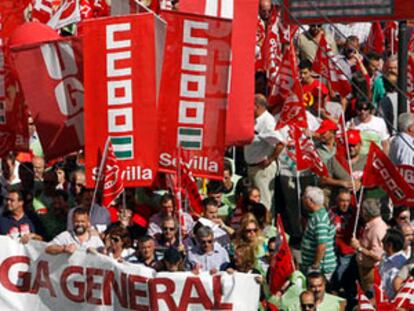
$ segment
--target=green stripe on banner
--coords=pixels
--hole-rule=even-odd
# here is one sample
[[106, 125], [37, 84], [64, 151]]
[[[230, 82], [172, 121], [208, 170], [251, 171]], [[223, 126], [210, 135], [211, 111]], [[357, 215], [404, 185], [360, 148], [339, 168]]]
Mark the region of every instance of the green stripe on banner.
[[180, 143], [181, 147], [186, 148], [193, 148], [197, 149], [201, 148], [201, 143], [199, 142], [182, 141], [181, 141]]
[[116, 151], [114, 152], [116, 157], [121, 159], [124, 158], [131, 158], [132, 156], [132, 151]]
[[179, 128], [179, 134], [182, 135], [197, 135], [197, 136], [201, 135], [201, 129], [189, 128]]
[[112, 144], [116, 145], [121, 144], [130, 144], [132, 141], [132, 137], [130, 136], [126, 136], [122, 137], [111, 137], [111, 140]]

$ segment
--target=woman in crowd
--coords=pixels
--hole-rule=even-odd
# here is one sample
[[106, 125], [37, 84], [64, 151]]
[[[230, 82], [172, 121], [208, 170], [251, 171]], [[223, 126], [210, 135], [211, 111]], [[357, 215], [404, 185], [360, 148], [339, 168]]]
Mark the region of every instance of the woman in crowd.
[[131, 246], [131, 242], [128, 230], [120, 226], [113, 226], [107, 232], [105, 241], [106, 243], [106, 254], [111, 258], [116, 261], [122, 262], [123, 261], [127, 261], [134, 256], [135, 250], [129, 246]]

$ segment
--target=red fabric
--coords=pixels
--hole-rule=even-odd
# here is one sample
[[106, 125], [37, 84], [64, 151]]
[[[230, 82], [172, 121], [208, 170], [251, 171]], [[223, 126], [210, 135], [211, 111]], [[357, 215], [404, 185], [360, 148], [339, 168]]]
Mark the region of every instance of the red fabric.
[[32, 11], [31, 16], [33, 21], [38, 21], [45, 24], [48, 22], [53, 14], [53, 4], [51, 0], [34, 0], [32, 4]]
[[94, 16], [93, 5], [94, 4], [91, 4], [89, 0], [80, 0], [80, 13], [82, 20], [91, 18]]
[[[329, 91], [326, 85], [323, 83], [318, 79], [314, 79], [314, 81], [310, 84], [302, 84], [304, 103], [305, 106], [312, 109], [312, 110], [317, 112], [320, 109], [324, 110], [325, 98], [329, 95]], [[322, 107], [317, 107], [319, 106], [319, 102], [320, 100], [320, 106]], [[319, 100], [319, 95], [321, 95], [321, 97]]]
[[317, 152], [313, 140], [308, 137], [305, 133], [303, 129], [295, 126], [290, 126], [290, 136], [294, 138], [295, 142], [295, 154], [294, 159], [296, 159], [297, 170], [300, 171], [311, 169], [316, 175], [321, 176], [329, 176], [328, 170], [326, 166], [320, 158], [319, 154]]
[[371, 187], [380, 186], [389, 196], [395, 205], [403, 205], [414, 206], [414, 193], [408, 183], [404, 179], [391, 161], [375, 143], [371, 143], [366, 165], [364, 171], [362, 182], [365, 187]]
[[365, 47], [365, 53], [368, 53], [369, 51], [373, 51], [377, 53], [381, 54], [384, 52], [385, 48], [385, 39], [383, 31], [380, 22], [373, 22], [371, 28]]
[[399, 291], [396, 295], [393, 301], [394, 306], [398, 306], [400, 308], [410, 309], [414, 308], [414, 279], [413, 277], [409, 277], [405, 282]]
[[361, 311], [374, 311], [376, 310], [372, 304], [371, 303], [371, 302], [365, 295], [359, 284], [357, 284], [358, 292], [358, 310]]
[[32, 114], [42, 145], [45, 155], [48, 160], [79, 150], [83, 145], [83, 63], [80, 38], [70, 38], [43, 44], [17, 46], [13, 48], [14, 63], [19, 76], [20, 82], [25, 95], [25, 100]]
[[[156, 81], [155, 18], [153, 14], [140, 14], [88, 20], [83, 22], [85, 85], [85, 145], [86, 181], [89, 188], [95, 184], [92, 179], [93, 173], [98, 165], [97, 161], [108, 136], [110, 137], [119, 167], [123, 171], [125, 187], [141, 187], [150, 186], [155, 178], [158, 167], [158, 131], [156, 97]], [[121, 52], [130, 52], [129, 57], [118, 59], [112, 63], [114, 67], [109, 75], [107, 68], [109, 56], [119, 55]], [[108, 25], [114, 25], [113, 38], [107, 30]], [[114, 28], [121, 24], [129, 25], [129, 29]], [[112, 42], [110, 47], [107, 42]]]
[[329, 210], [331, 220], [333, 224], [336, 228], [336, 243], [338, 250], [341, 255], [350, 255], [355, 253], [355, 249], [350, 246], [350, 241], [352, 237], [354, 224], [355, 220], [355, 210], [351, 205], [348, 211], [344, 214], [336, 207]]
[[[163, 11], [162, 16], [167, 22], [167, 32], [165, 46], [165, 51], [176, 51], [164, 59], [158, 104], [159, 138], [156, 142], [159, 147], [160, 157], [160, 170], [169, 173], [175, 173], [177, 165], [177, 146], [181, 146], [183, 158], [188, 159], [188, 164], [194, 176], [198, 176], [217, 179], [223, 177], [223, 157], [225, 145], [226, 111], [228, 84], [228, 75], [230, 68], [231, 21], [170, 11]], [[207, 51], [213, 51], [205, 56], [191, 55], [191, 63], [205, 69], [186, 69], [182, 67], [183, 54], [189, 46], [194, 45], [184, 41], [183, 34], [190, 31], [197, 33], [197, 40], [206, 40], [201, 44], [194, 44], [197, 48]], [[205, 24], [208, 29], [191, 29], [191, 25], [187, 23], [191, 15], [191, 20]], [[202, 90], [198, 83], [186, 79], [202, 78], [205, 84]], [[216, 33], [221, 33], [218, 38]], [[216, 57], [220, 53], [220, 58]]]
[[179, 11], [189, 13], [228, 18], [232, 18], [231, 51], [231, 74], [230, 93], [228, 97], [225, 136], [225, 140], [226, 146], [237, 145], [243, 145], [251, 142], [254, 136], [254, 114], [252, 102], [254, 95], [254, 79], [245, 77], [254, 77], [255, 65], [255, 49], [258, 0], [233, 1], [233, 12], [223, 12], [221, 5], [225, 1], [187, 0], [180, 0], [179, 5]]
[[274, 295], [279, 291], [290, 276], [295, 270], [293, 263], [293, 258], [287, 241], [285, 232], [280, 215], [279, 214], [277, 221], [278, 229], [280, 234], [282, 238], [282, 243], [278, 251], [271, 259], [269, 270], [270, 276], [270, 285], [269, 283], [271, 293]]
[[386, 42], [392, 55], [394, 55], [398, 53], [398, 22], [392, 21], [388, 22], [387, 22], [383, 31], [385, 39]]
[[321, 75], [330, 82], [333, 90], [338, 93], [343, 97], [347, 96], [353, 90], [350, 83], [345, 75], [335, 62], [334, 55], [331, 49], [326, 40], [324, 34], [320, 40], [319, 45], [312, 68], [315, 72]]
[[120, 168], [111, 143], [109, 140], [108, 145], [106, 159], [105, 157], [104, 161], [102, 176], [103, 185], [102, 198], [102, 206], [109, 207], [124, 190], [124, 186], [122, 172]]

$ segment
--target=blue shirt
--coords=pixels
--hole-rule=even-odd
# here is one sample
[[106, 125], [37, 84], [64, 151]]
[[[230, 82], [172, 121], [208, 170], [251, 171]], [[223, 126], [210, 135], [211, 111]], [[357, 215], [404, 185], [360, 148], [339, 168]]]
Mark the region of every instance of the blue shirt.
[[20, 220], [16, 220], [12, 215], [8, 215], [0, 218], [0, 235], [7, 235], [13, 238], [20, 238], [25, 235], [31, 233], [35, 233], [35, 228], [32, 222], [28, 216], [25, 214]]

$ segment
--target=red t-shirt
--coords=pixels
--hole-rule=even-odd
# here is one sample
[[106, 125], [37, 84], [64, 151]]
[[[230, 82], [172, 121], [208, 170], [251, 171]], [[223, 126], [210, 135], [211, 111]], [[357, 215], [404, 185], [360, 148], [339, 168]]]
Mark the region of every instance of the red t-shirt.
[[320, 82], [320, 81], [316, 79], [310, 84], [302, 84], [304, 103], [307, 108], [317, 110], [318, 106], [319, 99], [319, 95], [321, 95], [321, 108], [323, 108], [324, 102], [324, 98], [329, 95], [329, 91], [326, 85]]

